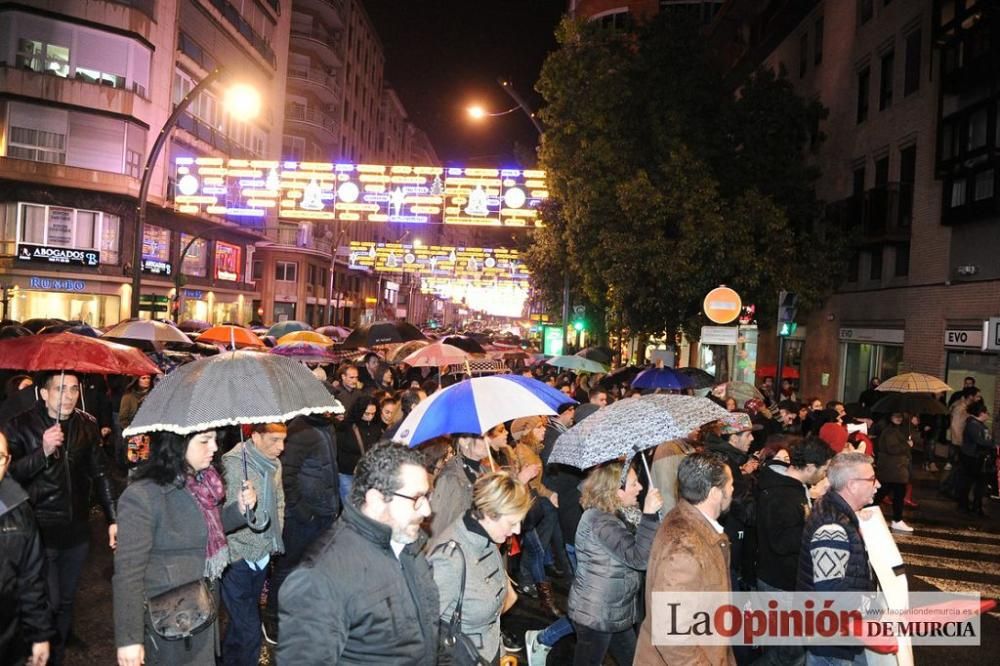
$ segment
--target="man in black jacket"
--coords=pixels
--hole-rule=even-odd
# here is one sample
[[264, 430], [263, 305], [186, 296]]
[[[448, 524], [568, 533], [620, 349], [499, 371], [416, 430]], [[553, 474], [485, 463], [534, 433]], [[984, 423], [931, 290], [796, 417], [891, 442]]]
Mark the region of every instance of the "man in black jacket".
[[91, 495], [95, 492], [104, 509], [109, 524], [109, 544], [114, 549], [117, 535], [115, 498], [96, 421], [93, 417], [75, 408], [82, 387], [76, 374], [55, 372], [48, 375], [39, 384], [40, 400], [34, 409], [18, 416], [2, 427], [13, 457], [9, 473], [26, 491], [38, 522], [46, 557], [49, 599], [55, 611], [55, 622], [58, 635], [54, 642], [50, 664], [61, 664], [66, 640], [71, 630], [74, 599], [89, 549], [90, 534], [89, 515]]
[[809, 437], [789, 447], [790, 465], [773, 464], [765, 466], [758, 475], [756, 522], [758, 539], [757, 583], [759, 589], [767, 591], [779, 590], [794, 591], [803, 530], [807, 516], [812, 506], [809, 488], [825, 478], [826, 469], [835, 452], [824, 442], [816, 437]]
[[428, 562], [420, 552], [422, 545], [421, 523], [430, 513], [430, 481], [420, 453], [399, 445], [385, 443], [369, 450], [356, 467], [350, 500], [338, 522], [320, 538], [300, 565], [283, 583], [279, 596], [280, 639], [277, 656], [279, 664], [369, 664], [403, 666], [431, 666], [437, 662], [439, 602], [437, 589]]
[[48, 601], [44, 571], [45, 561], [37, 526], [25, 492], [13, 479], [6, 475], [11, 459], [6, 438], [0, 432], [0, 561], [6, 563], [0, 570], [0, 664], [23, 663], [27, 652], [31, 655], [27, 662], [29, 666], [44, 666], [48, 660], [51, 640], [55, 637], [52, 614]]
[[278, 640], [278, 593], [285, 579], [301, 561], [307, 550], [318, 537], [331, 526], [340, 512], [339, 481], [336, 446], [336, 436], [331, 414], [300, 415], [288, 422], [284, 453], [282, 459], [282, 481], [285, 498], [285, 510], [283, 534], [284, 553], [275, 559], [264, 622], [264, 639], [274, 646]]

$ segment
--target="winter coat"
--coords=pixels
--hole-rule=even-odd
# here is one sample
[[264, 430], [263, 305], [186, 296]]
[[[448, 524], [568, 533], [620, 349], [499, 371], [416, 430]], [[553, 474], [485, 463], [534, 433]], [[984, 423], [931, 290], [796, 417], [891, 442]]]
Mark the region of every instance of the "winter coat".
[[[370, 422], [361, 422], [352, 424], [344, 423], [338, 431], [337, 463], [340, 473], [353, 475], [355, 469], [363, 454], [372, 448], [382, 437], [384, 428], [377, 416]], [[360, 436], [360, 444], [358, 440]]]
[[72, 527], [71, 532], [89, 535], [89, 511], [92, 493], [96, 493], [109, 522], [114, 522], [116, 517], [115, 494], [111, 480], [107, 473], [107, 464], [96, 422], [90, 415], [77, 410], [61, 423], [66, 438], [59, 450], [59, 458], [45, 455], [42, 444], [43, 432], [54, 424], [43, 403], [39, 402], [34, 409], [17, 416], [3, 427], [12, 457], [9, 473], [28, 493], [40, 529], [47, 544], [68, 537], [66, 527]]
[[782, 473], [774, 466], [766, 466], [758, 472], [756, 523], [758, 550], [757, 579], [781, 590], [794, 591], [803, 529], [810, 507], [807, 488], [803, 483]]
[[435, 480], [430, 500], [433, 511], [429, 524], [430, 539], [436, 543], [438, 536], [472, 507], [473, 483], [479, 472], [479, 464], [469, 460], [458, 454], [451, 458], [442, 468]]
[[303, 561], [282, 584], [279, 594], [280, 641], [277, 652], [277, 663], [281, 665], [358, 664], [431, 666], [435, 664], [438, 639], [437, 621], [440, 611], [437, 588], [427, 561], [420, 553], [421, 542], [407, 545], [397, 557], [391, 548], [391, 528], [367, 517], [351, 504], [347, 504], [339, 520], [313, 546]]
[[[684, 499], [680, 499], [675, 507], [662, 522], [653, 541], [647, 572], [645, 602], [647, 608], [654, 608], [653, 593], [672, 592], [727, 592], [731, 590], [729, 566], [730, 548], [729, 541], [725, 534], [719, 532], [699, 510]], [[635, 666], [677, 666], [681, 665], [736, 666], [732, 651], [728, 645], [695, 645], [696, 641], [666, 645], [654, 645], [652, 641], [653, 614], [649, 613], [641, 625], [634, 662]]]
[[285, 516], [294, 515], [301, 523], [308, 523], [316, 518], [333, 518], [340, 512], [339, 485], [337, 458], [338, 445], [334, 428], [330, 420], [321, 415], [301, 415], [289, 421], [284, 454], [281, 458], [282, 468], [282, 481], [285, 498]]
[[282, 478], [282, 465], [280, 460], [270, 460], [257, 449], [251, 441], [241, 443], [222, 456], [227, 497], [226, 503], [237, 503], [244, 477], [243, 451], [246, 446], [246, 476], [255, 489], [257, 496], [255, 511], [256, 524], [252, 527], [248, 526], [227, 535], [231, 563], [242, 559], [248, 562], [257, 562], [265, 557], [284, 552], [282, 533], [286, 508]]
[[677, 471], [680, 463], [685, 456], [695, 451], [695, 448], [684, 439], [666, 441], [655, 448], [651, 465], [652, 477], [663, 500], [662, 515], [669, 513], [674, 507], [678, 499], [677, 488]]
[[994, 447], [993, 442], [989, 440], [987, 428], [984, 423], [975, 418], [969, 418], [966, 423], [963, 433], [961, 448], [961, 453], [966, 456], [980, 458], [984, 457], [990, 453]]
[[[500, 648], [500, 616], [508, 585], [505, 568], [499, 550], [475, 519], [467, 512], [442, 532], [428, 548], [428, 558], [439, 593], [440, 617], [444, 625], [450, 621], [458, 600], [463, 593], [459, 588], [461, 582], [463, 555], [466, 576], [463, 600], [461, 632], [470, 638], [483, 658], [491, 663], [498, 656]], [[455, 552], [450, 546], [451, 541], [461, 548], [462, 556]]]
[[149, 390], [142, 391], [137, 388], [132, 388], [123, 395], [120, 403], [119, 412], [119, 421], [122, 429], [129, 427], [135, 415], [142, 403], [149, 394]]
[[[116, 647], [145, 643], [146, 664], [186, 664], [214, 666], [218, 624], [192, 637], [190, 649], [181, 641], [167, 641], [155, 637], [146, 625], [145, 600], [205, 576], [208, 529], [202, 512], [192, 494], [184, 487], [177, 484], [160, 485], [148, 478], [131, 483], [120, 498], [119, 543], [114, 555], [113, 602]], [[246, 521], [235, 502], [221, 510], [223, 530], [227, 532], [246, 526]]]
[[880, 483], [909, 483], [912, 454], [911, 447], [908, 442], [909, 430], [907, 424], [897, 425], [889, 422], [876, 441], [877, 454], [876, 461], [876, 475]]
[[756, 477], [743, 474], [741, 466], [747, 462], [748, 455], [734, 447], [726, 440], [710, 435], [705, 441], [707, 451], [721, 455], [727, 462], [733, 477], [733, 489], [732, 501], [728, 510], [720, 519], [731, 544], [731, 567], [749, 586], [756, 578], [755, 567], [757, 546], [756, 542], [754, 497]]
[[633, 528], [618, 515], [594, 508], [585, 510], [579, 523], [575, 543], [578, 564], [568, 598], [568, 615], [574, 623], [602, 632], [619, 632], [634, 626], [641, 618], [641, 597], [644, 578], [652, 544], [660, 521], [657, 514], [643, 515], [637, 528]]
[[52, 609], [48, 601], [44, 551], [27, 494], [11, 477], [4, 477], [0, 482], [0, 664], [24, 663], [24, 657], [29, 653], [33, 643], [53, 640], [56, 634]]

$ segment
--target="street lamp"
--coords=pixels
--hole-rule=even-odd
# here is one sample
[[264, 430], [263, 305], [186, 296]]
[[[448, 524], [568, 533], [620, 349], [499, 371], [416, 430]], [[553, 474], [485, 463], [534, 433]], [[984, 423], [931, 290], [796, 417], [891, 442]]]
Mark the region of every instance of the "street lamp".
[[[224, 69], [218, 66], [206, 76], [180, 100], [160, 130], [147, 158], [143, 172], [138, 197], [132, 267], [132, 280], [130, 314], [133, 318], [138, 318], [141, 298], [142, 263], [142, 247], [147, 209], [149, 191], [153, 169], [170, 133], [176, 126], [180, 118], [194, 100], [213, 83], [222, 76]], [[261, 104], [259, 94], [250, 86], [243, 84], [237, 84], [228, 89], [225, 96], [226, 105], [231, 115], [240, 120], [247, 120], [259, 112]]]

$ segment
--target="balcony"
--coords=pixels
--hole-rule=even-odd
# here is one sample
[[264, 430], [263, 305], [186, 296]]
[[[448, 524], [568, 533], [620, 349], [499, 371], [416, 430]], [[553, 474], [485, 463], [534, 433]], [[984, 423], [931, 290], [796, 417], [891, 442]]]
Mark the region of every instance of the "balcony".
[[310, 108], [300, 104], [293, 103], [286, 105], [285, 120], [302, 123], [313, 128], [319, 128], [328, 132], [332, 135], [336, 133], [336, 122], [332, 116], [324, 112], [314, 108]]
[[311, 24], [293, 24], [290, 31], [293, 44], [296, 39], [306, 42], [314, 47], [312, 53], [319, 59], [334, 67], [339, 67], [343, 65], [341, 50], [341, 38], [339, 33], [331, 30], [319, 22]]
[[237, 8], [226, 0], [210, 0], [210, 3], [250, 44], [273, 68], [276, 63], [276, 56], [269, 43], [260, 35], [251, 26], [242, 16]]
[[852, 236], [862, 245], [874, 245], [889, 242], [905, 242], [911, 237], [913, 202], [913, 184], [893, 182], [871, 188], [861, 195], [857, 195], [829, 204], [826, 211], [827, 229], [836, 233]]
[[250, 158], [255, 157], [244, 147], [231, 140], [228, 136], [212, 127], [189, 113], [185, 112], [179, 118], [177, 127], [186, 131], [193, 136], [232, 158]]
[[330, 92], [335, 97], [339, 97], [339, 92], [336, 79], [325, 70], [318, 67], [300, 67], [290, 64], [288, 68], [288, 79], [292, 80], [303, 81], [322, 88]]
[[277, 246], [313, 251], [328, 256], [332, 256], [333, 250], [332, 239], [314, 237], [314, 228], [303, 226], [281, 226], [276, 228], [270, 228], [265, 231], [266, 238]]

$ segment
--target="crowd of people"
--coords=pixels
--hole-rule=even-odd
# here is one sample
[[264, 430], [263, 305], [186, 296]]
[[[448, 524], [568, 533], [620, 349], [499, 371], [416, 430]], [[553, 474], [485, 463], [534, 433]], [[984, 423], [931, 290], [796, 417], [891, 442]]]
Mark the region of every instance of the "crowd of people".
[[[865, 659], [859, 645], [767, 647], [657, 644], [650, 619], [654, 593], [690, 591], [864, 591], [876, 588], [859, 530], [858, 511], [887, 499], [894, 531], [913, 532], [903, 513], [915, 507], [909, 492], [914, 448], [929, 451], [927, 465], [954, 465], [954, 495], [961, 510], [982, 512], [995, 450], [985, 424], [989, 415], [974, 385], [958, 391], [948, 420], [900, 413], [872, 414], [870, 401], [852, 416], [841, 402], [800, 401], [789, 385], [775, 403], [757, 396], [738, 405], [721, 384], [708, 395], [730, 413], [676, 440], [641, 443], [646, 461], [613, 460], [588, 470], [548, 462], [558, 436], [616, 401], [641, 393], [621, 383], [541, 366], [519, 370], [573, 397], [552, 416], [528, 415], [478, 433], [456, 433], [409, 448], [391, 442], [401, 422], [418, 403], [458, 378], [414, 368], [402, 374], [372, 352], [358, 362], [313, 371], [344, 408], [344, 413], [297, 416], [287, 422], [191, 433], [154, 432], [143, 441], [119, 437], [153, 387], [153, 377], [140, 377], [118, 390], [72, 372], [10, 378], [0, 420], [0, 515], [5, 565], [0, 583], [0, 663], [61, 664], [71, 643], [74, 601], [91, 543], [91, 505], [101, 506], [114, 555], [113, 602], [118, 664], [258, 664], [264, 642], [280, 664], [373, 664], [498, 663], [502, 655], [523, 652], [529, 666], [539, 666], [559, 641], [575, 635], [574, 664], [676, 664], [859, 664]], [[213, 608], [182, 641], [165, 635], [151, 615], [161, 600], [192, 584]], [[533, 597], [550, 622], [519, 636], [508, 630], [504, 614], [522, 597]], [[947, 437], [954, 452], [946, 462], [934, 459], [931, 443]], [[553, 583], [560, 581], [570, 590], [564, 607]]]

